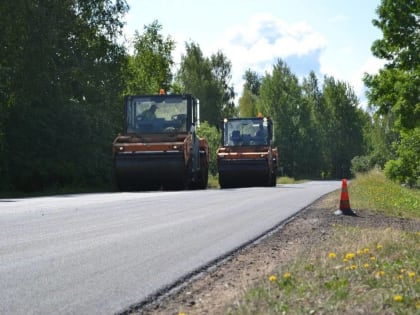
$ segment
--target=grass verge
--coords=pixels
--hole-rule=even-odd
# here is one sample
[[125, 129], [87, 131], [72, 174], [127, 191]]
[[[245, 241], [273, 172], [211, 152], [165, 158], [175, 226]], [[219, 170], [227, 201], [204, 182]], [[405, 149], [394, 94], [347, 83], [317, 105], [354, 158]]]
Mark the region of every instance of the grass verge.
[[[229, 314], [420, 314], [420, 231], [406, 231], [389, 228], [372, 228], [337, 225], [332, 227], [331, 237], [321, 243], [316, 241], [309, 251], [302, 252], [286, 264], [278, 266], [278, 272], [266, 276], [258, 286], [247, 290], [243, 298], [234, 309], [230, 309]], [[350, 183], [349, 190], [353, 208], [366, 209], [390, 216], [419, 219], [419, 210], [417, 206], [420, 201], [419, 191], [404, 188], [389, 181], [377, 170], [368, 174], [360, 175]]]

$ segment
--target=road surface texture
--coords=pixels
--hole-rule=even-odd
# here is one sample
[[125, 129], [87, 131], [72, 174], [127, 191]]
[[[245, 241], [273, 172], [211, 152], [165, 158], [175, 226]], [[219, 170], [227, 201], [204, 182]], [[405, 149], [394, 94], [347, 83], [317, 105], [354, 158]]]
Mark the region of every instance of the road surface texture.
[[169, 192], [96, 194], [19, 199], [0, 199], [0, 314], [111, 314], [127, 310], [130, 305], [140, 305], [158, 292], [165, 292], [169, 285], [182, 283], [186, 275], [197, 272], [284, 222], [290, 217], [323, 195], [340, 187], [340, 182], [329, 182], [325, 181], [265, 188]]
[[364, 227], [384, 228], [389, 227], [414, 232], [420, 230], [420, 220], [411, 220], [392, 217], [385, 217], [371, 212], [365, 209], [361, 209], [356, 212], [361, 217], [345, 216], [338, 216], [334, 214], [339, 205], [340, 191], [336, 191], [326, 195], [302, 211], [283, 227], [275, 231], [259, 241], [233, 254], [216, 268], [209, 269], [198, 277], [171, 292], [152, 301], [148, 304], [139, 306], [125, 313], [132, 315], [175, 315], [182, 313], [189, 315], [223, 315], [234, 309], [244, 294], [246, 288], [255, 287], [261, 280], [278, 271], [279, 266], [287, 264], [288, 260], [293, 259], [295, 254], [310, 251], [313, 246], [324, 242], [328, 239], [335, 224]]

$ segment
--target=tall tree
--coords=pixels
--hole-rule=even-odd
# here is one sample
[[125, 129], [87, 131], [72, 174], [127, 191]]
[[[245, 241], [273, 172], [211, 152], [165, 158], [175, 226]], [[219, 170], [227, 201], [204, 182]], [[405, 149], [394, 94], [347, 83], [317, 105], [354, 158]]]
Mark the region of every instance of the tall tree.
[[69, 184], [81, 185], [110, 179], [109, 144], [117, 130], [116, 121], [118, 97], [122, 89], [121, 68], [125, 59], [124, 49], [115, 42], [122, 29], [121, 18], [128, 9], [125, 1], [118, 0], [111, 2], [102, 0], [88, 1], [65, 0], [61, 1], [29, 1], [1, 2], [0, 13], [3, 17], [0, 22], [1, 34], [0, 71], [7, 76], [0, 76], [0, 96], [2, 100], [0, 131], [3, 135], [0, 150], [2, 164], [0, 180], [5, 188], [30, 191]]
[[[394, 129], [401, 134], [401, 138], [408, 139], [417, 135], [420, 124], [420, 32], [420, 6], [418, 1], [412, 0], [382, 0], [377, 10], [378, 19], [373, 20], [373, 24], [382, 30], [383, 38], [375, 41], [372, 46], [372, 51], [374, 55], [387, 61], [386, 65], [375, 75], [365, 75], [364, 80], [369, 89], [367, 94], [370, 106], [376, 110], [376, 115], [388, 115], [395, 119]], [[393, 163], [393, 172], [386, 172], [395, 179], [405, 178], [409, 182], [416, 182], [420, 185], [419, 175], [420, 162], [411, 169], [411, 175], [406, 175], [409, 173], [406, 169], [400, 168], [402, 176], [398, 176], [398, 170], [395, 166], [402, 163]], [[405, 149], [415, 142], [409, 141], [404, 141]], [[399, 142], [395, 143], [397, 155], [405, 150], [398, 150]], [[411, 151], [415, 153], [419, 150], [414, 146]], [[416, 156], [417, 161], [420, 161], [420, 156]]]
[[217, 84], [220, 92], [221, 98], [221, 117], [232, 117], [235, 113], [235, 105], [234, 103], [235, 93], [233, 85], [231, 83], [232, 76], [231, 72], [232, 68], [232, 65], [230, 61], [221, 51], [219, 51], [210, 57], [211, 61], [212, 71], [214, 80]]
[[420, 35], [419, 31], [420, 25], [420, 6], [418, 1], [412, 0], [383, 0], [377, 10], [378, 19], [373, 20], [373, 24], [382, 30], [383, 34], [383, 38], [375, 41], [372, 46], [372, 51], [375, 56], [388, 61], [384, 69], [380, 70], [379, 74], [375, 75], [365, 75], [365, 82], [370, 89], [368, 92], [369, 103], [373, 106], [378, 108], [378, 113], [387, 113], [392, 110], [396, 116], [396, 127], [400, 129], [411, 129], [420, 125], [420, 104], [419, 100], [420, 88]]
[[356, 156], [364, 153], [365, 143], [363, 135], [363, 129], [368, 119], [367, 113], [358, 108], [358, 100], [353, 90], [347, 83], [336, 80], [332, 77], [324, 77], [323, 98], [322, 102], [325, 106], [324, 113], [323, 125], [326, 131], [326, 148], [330, 154], [331, 168], [331, 176], [337, 178], [350, 177], [350, 172], [351, 160]]
[[257, 72], [250, 70], [252, 69], [247, 69], [244, 75], [244, 78], [245, 82], [244, 87], [248, 89], [252, 94], [257, 96], [260, 94], [260, 90], [262, 82], [262, 78]]
[[244, 85], [243, 93], [241, 97], [239, 99], [239, 116], [242, 117], [254, 117], [258, 115], [257, 108], [256, 110], [256, 105], [257, 99], [255, 95], [253, 95], [251, 91]]
[[304, 138], [303, 155], [307, 157], [304, 167], [303, 174], [312, 176], [313, 177], [327, 177], [331, 164], [329, 158], [328, 149], [326, 145], [326, 135], [327, 131], [324, 127], [325, 120], [324, 119], [325, 110], [324, 109], [322, 93], [319, 86], [317, 77], [313, 71], [311, 71], [308, 77], [304, 78], [302, 84], [302, 105], [303, 117], [302, 122], [306, 127], [307, 133]]
[[274, 119], [275, 127], [275, 143], [278, 147], [279, 151], [279, 164], [286, 174], [290, 176], [294, 176], [298, 173], [300, 148], [298, 146], [300, 142], [299, 130], [300, 118], [299, 106], [301, 105], [301, 91], [297, 77], [291, 72], [289, 67], [280, 59], [274, 66], [271, 74], [267, 73], [263, 79], [260, 91], [260, 96], [257, 106], [258, 111]]
[[184, 87], [184, 92], [191, 93], [195, 95], [200, 100], [201, 114], [201, 119], [207, 121], [211, 126], [216, 126], [225, 115], [232, 115], [235, 109], [233, 105], [234, 91], [230, 83], [231, 77], [231, 63], [220, 51], [209, 58], [204, 56], [198, 44], [192, 42], [186, 44], [186, 53], [181, 58], [181, 63], [177, 78], [178, 82]]
[[175, 48], [175, 41], [169, 36], [165, 38], [161, 33], [162, 29], [162, 25], [156, 20], [149, 25], [144, 26], [144, 31], [141, 35], [136, 30], [134, 41], [134, 47], [135, 51], [133, 56], [129, 56], [128, 61], [128, 67], [126, 76], [127, 86], [126, 94], [156, 94], [162, 88], [166, 90], [170, 89], [172, 81], [172, 68], [174, 64], [172, 54]]
[[262, 77], [255, 72], [248, 69], [245, 73], [243, 77], [245, 81], [243, 88], [243, 93], [239, 101], [239, 112], [241, 117], [249, 117], [256, 116], [258, 113], [256, 107], [257, 101], [260, 93], [260, 89], [262, 82]]

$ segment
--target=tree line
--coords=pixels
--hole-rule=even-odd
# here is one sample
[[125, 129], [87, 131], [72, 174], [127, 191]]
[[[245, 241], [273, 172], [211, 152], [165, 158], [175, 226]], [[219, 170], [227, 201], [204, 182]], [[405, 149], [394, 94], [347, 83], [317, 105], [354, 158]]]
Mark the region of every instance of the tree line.
[[[385, 38], [374, 43], [372, 47], [373, 54], [391, 61], [377, 76], [366, 76], [365, 81], [369, 89], [369, 100], [373, 116], [362, 109], [354, 92], [349, 84], [328, 76], [322, 78], [322, 85], [312, 71], [301, 83], [284, 61], [278, 59], [270, 73], [260, 74], [250, 69], [243, 74], [245, 83], [237, 107], [234, 102], [235, 92], [231, 80], [232, 63], [221, 50], [209, 56], [204, 55], [198, 42], [186, 42], [180, 65], [175, 69], [173, 54], [176, 44], [172, 37], [162, 35], [162, 26], [157, 20], [145, 26], [141, 33], [136, 31], [133, 42], [134, 51], [130, 53], [119, 41], [123, 28], [122, 18], [130, 9], [125, 1], [86, 0], [40, 1], [27, 0], [0, 4], [0, 142], [0, 191], [18, 191], [27, 192], [47, 190], [55, 191], [65, 188], [112, 189], [113, 181], [111, 146], [112, 140], [122, 129], [123, 118], [122, 99], [125, 94], [155, 94], [161, 87], [172, 93], [190, 93], [200, 99], [202, 123], [200, 129], [201, 134], [207, 137], [211, 146], [211, 172], [216, 175], [215, 152], [220, 141], [218, 126], [223, 117], [266, 115], [272, 117], [275, 123], [275, 144], [279, 149], [281, 175], [294, 177], [329, 178], [350, 177], [352, 171], [364, 170], [377, 165], [385, 168], [390, 177], [413, 185], [419, 174], [419, 86], [418, 46], [418, 34], [413, 27], [418, 21], [419, 13], [414, 1], [383, 1], [378, 8], [378, 19], [373, 22], [384, 31]], [[390, 27], [407, 30], [405, 36], [391, 39], [392, 33], [385, 28]], [[404, 10], [403, 16], [394, 14]]]

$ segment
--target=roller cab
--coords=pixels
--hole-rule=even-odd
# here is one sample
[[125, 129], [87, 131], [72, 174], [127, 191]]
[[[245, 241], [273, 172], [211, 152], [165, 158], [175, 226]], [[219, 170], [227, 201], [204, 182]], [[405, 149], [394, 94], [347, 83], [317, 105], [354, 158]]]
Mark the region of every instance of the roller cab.
[[222, 142], [217, 151], [217, 163], [219, 178], [219, 183], [221, 188], [259, 186], [275, 186], [276, 182], [278, 157], [277, 149], [272, 146], [273, 134], [273, 127], [272, 120], [268, 118], [258, 117], [254, 118], [235, 118], [225, 119], [222, 123]]
[[124, 100], [124, 128], [123, 135], [117, 136], [113, 142], [112, 149], [115, 177], [117, 186], [121, 191], [167, 189], [177, 189], [206, 188], [208, 179], [208, 144], [206, 140], [197, 136], [195, 130], [199, 123], [199, 110], [198, 101], [190, 95], [171, 95], [162, 94], [152, 95], [126, 96]]

